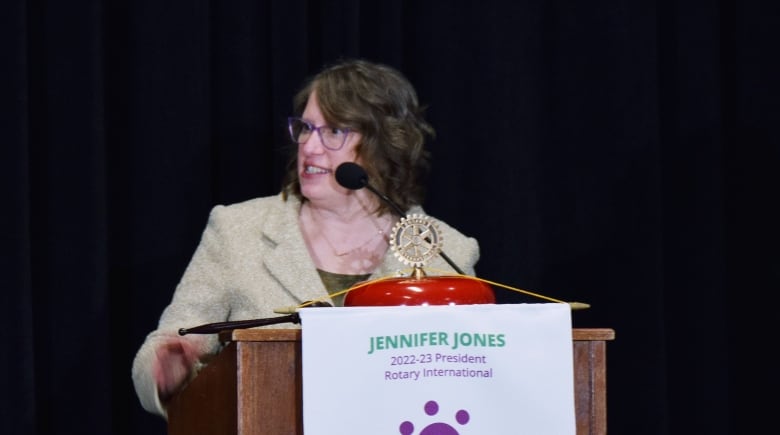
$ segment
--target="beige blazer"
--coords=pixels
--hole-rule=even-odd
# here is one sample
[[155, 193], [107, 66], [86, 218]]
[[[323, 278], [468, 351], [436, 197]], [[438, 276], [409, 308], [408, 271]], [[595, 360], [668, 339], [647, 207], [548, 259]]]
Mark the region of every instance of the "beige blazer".
[[[273, 309], [295, 306], [303, 302], [327, 297], [327, 292], [309, 255], [298, 222], [298, 216], [301, 204], [297, 197], [288, 197], [287, 202], [279, 195], [258, 198], [227, 206], [215, 206], [211, 212], [200, 242], [173, 295], [172, 300], [162, 313], [157, 329], [149, 334], [137, 353], [133, 363], [132, 376], [137, 394], [143, 407], [148, 411], [166, 417], [165, 407], [160, 403], [151, 371], [155, 348], [165, 336], [177, 335], [180, 328], [216, 322], [280, 316]], [[467, 274], [474, 275], [474, 267], [479, 258], [479, 246], [475, 239], [464, 235], [443, 222], [435, 220], [442, 234], [443, 249], [447, 256]], [[402, 264], [388, 248], [383, 261], [370, 279], [390, 276], [409, 271], [409, 266]], [[425, 270], [428, 275], [457, 273], [442, 259], [437, 257], [426, 265]], [[200, 350], [207, 355], [212, 355], [219, 351], [217, 336], [207, 336]], [[273, 328], [298, 328], [297, 324], [277, 324]], [[413, 207], [408, 214], [425, 214], [421, 207]]]

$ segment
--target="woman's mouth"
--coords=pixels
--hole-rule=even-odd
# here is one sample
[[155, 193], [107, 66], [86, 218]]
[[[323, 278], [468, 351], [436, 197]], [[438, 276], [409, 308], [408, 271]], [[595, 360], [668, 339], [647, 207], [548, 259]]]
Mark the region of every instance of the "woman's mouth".
[[326, 174], [330, 172], [330, 170], [323, 168], [315, 166], [308, 165], [304, 167], [304, 173], [307, 174]]

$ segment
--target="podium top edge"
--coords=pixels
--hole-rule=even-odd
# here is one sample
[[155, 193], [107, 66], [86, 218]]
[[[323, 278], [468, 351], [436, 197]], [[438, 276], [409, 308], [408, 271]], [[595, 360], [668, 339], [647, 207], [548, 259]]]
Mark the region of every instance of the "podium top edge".
[[610, 328], [574, 328], [572, 331], [574, 341], [610, 341], [615, 339], [615, 331]]
[[219, 334], [219, 338], [221, 342], [240, 341], [277, 341], [281, 342], [288, 341], [301, 341], [301, 330], [298, 328], [255, 328], [253, 329], [239, 329], [224, 331]]

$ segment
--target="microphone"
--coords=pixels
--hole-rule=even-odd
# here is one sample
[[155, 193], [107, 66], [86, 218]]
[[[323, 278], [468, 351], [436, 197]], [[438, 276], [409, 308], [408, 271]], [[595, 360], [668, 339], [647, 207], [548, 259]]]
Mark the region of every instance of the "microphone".
[[393, 209], [398, 216], [405, 217], [406, 213], [386, 195], [380, 192], [368, 183], [368, 176], [364, 168], [353, 162], [344, 162], [337, 167], [335, 175], [337, 182], [343, 187], [353, 190], [358, 190], [365, 187], [380, 198]]
[[337, 167], [335, 174], [337, 182], [342, 186], [351, 190], [358, 190], [368, 185], [368, 176], [365, 170], [359, 165], [353, 162], [344, 162]]
[[[344, 162], [337, 167], [335, 174], [336, 180], [341, 186], [351, 190], [358, 190], [362, 188], [366, 188], [376, 195], [392, 208], [399, 217], [405, 217], [406, 213], [394, 202], [384, 194], [380, 192], [368, 183], [368, 176], [364, 168], [353, 162]], [[441, 250], [438, 254], [458, 273], [465, 276], [465, 273]]]

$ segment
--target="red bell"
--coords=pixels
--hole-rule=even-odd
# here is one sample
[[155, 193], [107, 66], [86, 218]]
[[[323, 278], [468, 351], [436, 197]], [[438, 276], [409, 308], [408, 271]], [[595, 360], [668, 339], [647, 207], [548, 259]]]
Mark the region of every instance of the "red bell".
[[420, 268], [416, 268], [412, 276], [382, 279], [365, 284], [358, 284], [346, 294], [343, 305], [347, 307], [364, 306], [398, 306], [495, 304], [495, 296], [492, 288], [487, 284], [477, 279], [463, 276], [426, 276]]

